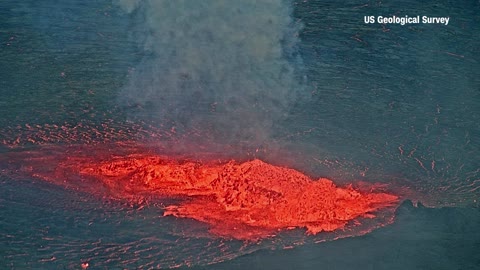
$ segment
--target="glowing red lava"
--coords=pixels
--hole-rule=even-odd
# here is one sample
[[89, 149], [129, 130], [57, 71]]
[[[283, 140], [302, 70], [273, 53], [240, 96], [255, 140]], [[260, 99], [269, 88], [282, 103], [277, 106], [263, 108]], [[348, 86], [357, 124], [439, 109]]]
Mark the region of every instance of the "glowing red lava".
[[[296, 170], [271, 165], [257, 159], [241, 163], [233, 161], [227, 162], [202, 162], [170, 156], [160, 156], [150, 151], [156, 147], [143, 146], [124, 139], [136, 134], [146, 134], [150, 137], [160, 134], [169, 138], [168, 134], [127, 129], [123, 128], [119, 131], [102, 124], [103, 129], [79, 125], [73, 127], [50, 125], [33, 127], [26, 124], [26, 130], [13, 128], [9, 136], [10, 140], [3, 140], [3, 144], [14, 149], [28, 143], [43, 145], [36, 151], [19, 151], [21, 148], [0, 157], [1, 164], [9, 164], [11, 171], [25, 173], [65, 187], [133, 202], [144, 202], [146, 198], [157, 197], [167, 203], [170, 198], [181, 199], [165, 207], [164, 215], [195, 219], [209, 224], [212, 234], [231, 238], [253, 240], [277, 234], [281, 230], [305, 227], [310, 234], [341, 229], [363, 218], [366, 220], [387, 212], [391, 213], [398, 200], [398, 196], [382, 192], [374, 192], [375, 188], [372, 184], [361, 191], [351, 187], [337, 187], [331, 180], [324, 178], [314, 180]], [[51, 145], [56, 140], [68, 145]], [[117, 142], [109, 144], [110, 139]], [[14, 134], [21, 134], [15, 138]]]
[[177, 217], [190, 218], [209, 224], [212, 233], [220, 236], [238, 239], [251, 240], [267, 237], [275, 234], [284, 229], [306, 228], [308, 233], [315, 234], [324, 231], [332, 231], [344, 228], [346, 224], [358, 218], [373, 218], [375, 211], [392, 206], [399, 200], [397, 196], [385, 193], [360, 192], [350, 187], [337, 187], [331, 180], [324, 178], [313, 180], [296, 170], [271, 165], [257, 159], [242, 163], [232, 161], [225, 163], [204, 163], [150, 154], [128, 154], [120, 156], [112, 156], [105, 158], [71, 157], [61, 161], [54, 174], [36, 173], [35, 175], [58, 183], [68, 178], [72, 181], [72, 175], [82, 176], [78, 178], [101, 183], [113, 197], [136, 201], [140, 197], [155, 196], [166, 198], [183, 198], [178, 204], [166, 206], [164, 215], [172, 215]]

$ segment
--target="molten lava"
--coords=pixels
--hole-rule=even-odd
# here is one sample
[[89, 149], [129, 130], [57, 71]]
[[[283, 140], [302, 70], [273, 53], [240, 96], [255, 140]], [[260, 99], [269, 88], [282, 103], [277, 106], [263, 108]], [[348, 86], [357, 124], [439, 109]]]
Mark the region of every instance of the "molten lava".
[[[369, 219], [387, 212], [391, 213], [399, 197], [383, 192], [373, 192], [374, 186], [367, 187], [361, 191], [351, 187], [337, 187], [331, 180], [324, 178], [314, 180], [295, 170], [271, 165], [257, 159], [242, 163], [234, 162], [202, 162], [170, 156], [160, 156], [148, 150], [157, 148], [126, 140], [134, 134], [143, 134], [147, 137], [154, 137], [160, 134], [169, 138], [168, 134], [124, 128], [118, 130], [102, 124], [102, 128], [77, 125], [73, 127], [50, 125], [33, 127], [27, 124], [25, 129], [12, 129], [2, 144], [17, 150], [0, 156], [0, 164], [10, 167], [8, 171], [24, 173], [65, 187], [133, 202], [145, 202], [147, 198], [157, 198], [166, 204], [164, 215], [195, 219], [209, 224], [211, 232], [217, 235], [239, 239], [258, 239], [273, 235], [284, 229], [305, 228], [310, 234], [341, 229], [350, 224], [358, 223], [359, 219]], [[27, 148], [21, 151], [23, 145], [41, 145], [37, 151]], [[57, 140], [60, 145], [52, 145]], [[111, 139], [116, 143], [108, 143]]]
[[[149, 154], [128, 154], [120, 156], [111, 156], [102, 160], [86, 157], [68, 158], [62, 161], [53, 174], [37, 173], [35, 175], [58, 183], [61, 178], [64, 183], [66, 178], [76, 181], [87, 179], [93, 183], [101, 183], [113, 197], [130, 200], [138, 200], [138, 198], [155, 196], [159, 198], [181, 198], [180, 202], [166, 206], [164, 216], [172, 215], [177, 217], [192, 218], [210, 225], [212, 233], [221, 236], [239, 239], [257, 239], [273, 235], [284, 229], [306, 228], [308, 233], [315, 234], [324, 231], [332, 231], [343, 228], [350, 222], [358, 218], [373, 218], [375, 211], [392, 206], [399, 200], [397, 196], [385, 193], [360, 192], [350, 187], [337, 187], [331, 180], [324, 178], [313, 180], [296, 170], [271, 165], [257, 159], [242, 163], [230, 162], [209, 164]], [[82, 176], [76, 178], [70, 175]]]

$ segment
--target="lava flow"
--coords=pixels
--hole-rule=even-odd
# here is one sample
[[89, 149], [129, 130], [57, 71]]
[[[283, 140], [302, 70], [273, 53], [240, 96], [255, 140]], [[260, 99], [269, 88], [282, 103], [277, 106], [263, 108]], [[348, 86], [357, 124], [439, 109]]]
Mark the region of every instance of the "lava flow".
[[141, 198], [175, 198], [176, 203], [165, 207], [164, 215], [194, 219], [209, 224], [211, 233], [223, 237], [246, 240], [258, 239], [274, 235], [284, 229], [304, 228], [311, 234], [340, 229], [359, 218], [375, 218], [375, 212], [395, 205], [399, 198], [395, 195], [379, 192], [363, 192], [350, 187], [337, 187], [331, 180], [324, 178], [314, 180], [295, 170], [272, 165], [257, 159], [241, 163], [233, 161], [212, 163], [178, 159], [167, 156], [161, 156], [151, 153], [129, 153], [118, 156], [108, 154], [102, 158], [82, 155], [74, 157], [69, 156], [57, 161], [56, 168], [49, 172], [32, 172], [36, 176], [59, 184], [83, 188], [87, 185], [92, 185], [86, 190], [95, 191], [100, 190], [116, 198], [137, 201]]

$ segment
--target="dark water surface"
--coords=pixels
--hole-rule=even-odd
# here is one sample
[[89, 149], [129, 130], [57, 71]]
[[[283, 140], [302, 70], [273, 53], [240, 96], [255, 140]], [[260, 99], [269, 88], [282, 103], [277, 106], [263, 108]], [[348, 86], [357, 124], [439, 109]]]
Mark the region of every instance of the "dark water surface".
[[[140, 3], [136, 9], [106, 1], [4, 1], [0, 2], [0, 199], [0, 269], [81, 269], [81, 262], [89, 262], [89, 269], [149, 269], [188, 266], [207, 269], [480, 269], [480, 157], [480, 1], [363, 1], [315, 1], [239, 3], [212, 1], [203, 6], [194, 1]], [[210, 150], [240, 159], [258, 158], [297, 169], [313, 177], [327, 177], [342, 185], [357, 180], [387, 184], [407, 199], [397, 210], [394, 223], [365, 235], [318, 243], [299, 230], [254, 244], [209, 236], [206, 226], [195, 221], [163, 217], [160, 205], [132, 206], [49, 184], [11, 171], [10, 162], [21, 171], [22, 160], [7, 161], [8, 153], [42, 151], [46, 145], [108, 143], [126, 138], [146, 142], [156, 141], [155, 131], [182, 137], [171, 147], [184, 152], [193, 149], [180, 142], [190, 140]], [[363, 17], [370, 15], [449, 16], [449, 25], [398, 25], [364, 24]], [[78, 130], [76, 134], [54, 131], [59, 127]]]

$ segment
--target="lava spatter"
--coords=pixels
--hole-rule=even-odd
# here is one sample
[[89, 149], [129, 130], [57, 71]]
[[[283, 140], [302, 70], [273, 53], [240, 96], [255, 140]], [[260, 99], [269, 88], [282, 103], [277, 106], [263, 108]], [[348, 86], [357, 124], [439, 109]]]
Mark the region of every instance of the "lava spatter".
[[397, 196], [385, 193], [362, 192], [349, 187], [337, 187], [331, 180], [324, 178], [314, 180], [296, 170], [272, 165], [257, 159], [241, 163], [233, 161], [221, 163], [200, 162], [150, 154], [135, 153], [121, 156], [114, 156], [100, 160], [89, 157], [68, 158], [60, 163], [53, 175], [36, 175], [46, 179], [58, 178], [67, 175], [76, 175], [89, 180], [88, 183], [99, 183], [110, 195], [120, 199], [137, 200], [144, 197], [173, 198], [180, 198], [179, 202], [165, 207], [164, 215], [185, 218], [190, 218], [209, 224], [213, 234], [223, 237], [246, 240], [258, 239], [274, 235], [283, 230], [297, 228], [306, 228], [308, 234], [316, 234], [323, 231], [331, 232], [343, 228], [350, 222], [360, 218], [375, 218], [375, 212], [396, 204], [398, 200]]

